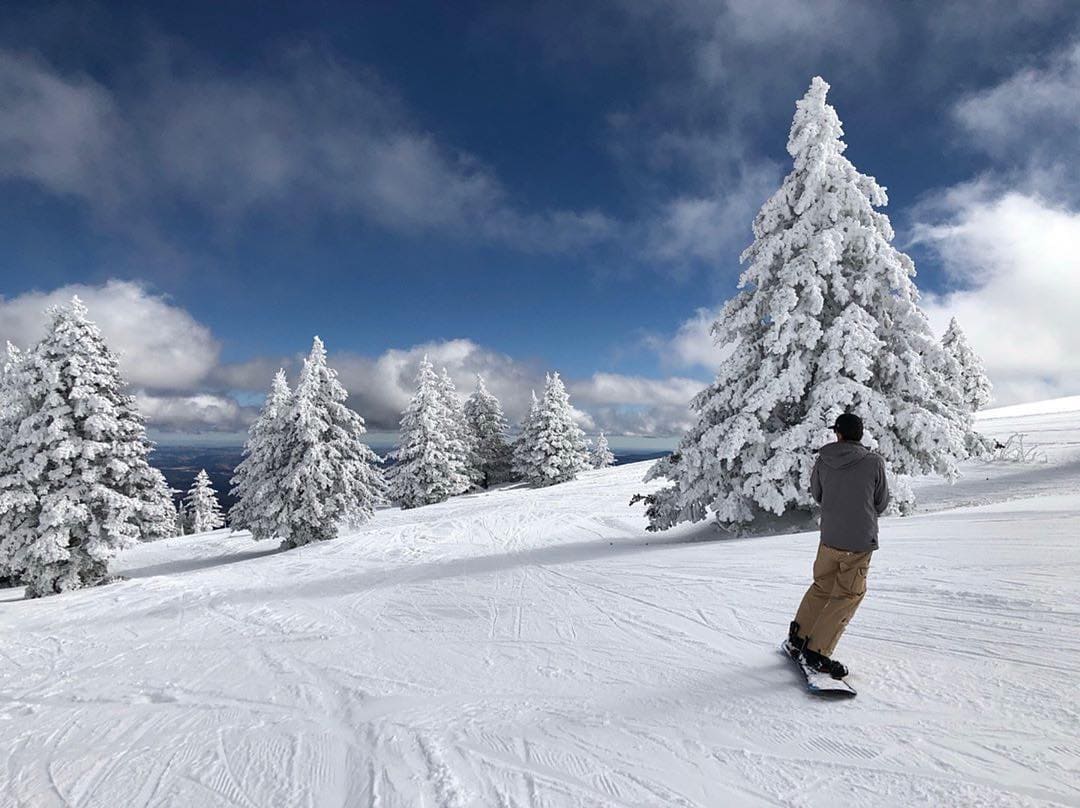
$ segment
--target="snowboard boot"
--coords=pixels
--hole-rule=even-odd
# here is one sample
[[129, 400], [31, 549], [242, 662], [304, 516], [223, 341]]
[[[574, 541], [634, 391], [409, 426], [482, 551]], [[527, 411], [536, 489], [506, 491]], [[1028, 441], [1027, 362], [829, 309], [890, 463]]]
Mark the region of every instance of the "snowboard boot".
[[848, 675], [848, 669], [843, 664], [839, 662], [812, 650], [804, 647], [802, 651], [803, 660], [810, 669], [820, 673], [828, 674], [835, 679], [842, 679]]
[[792, 621], [789, 626], [789, 633], [787, 641], [787, 651], [792, 658], [797, 660], [802, 653], [806, 643], [806, 638], [799, 636], [799, 625], [796, 621]]

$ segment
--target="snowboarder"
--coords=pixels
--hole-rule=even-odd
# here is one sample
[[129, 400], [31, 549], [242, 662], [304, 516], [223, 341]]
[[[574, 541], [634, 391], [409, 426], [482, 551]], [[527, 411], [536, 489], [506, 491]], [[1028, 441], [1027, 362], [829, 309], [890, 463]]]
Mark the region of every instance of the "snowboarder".
[[789, 647], [811, 670], [840, 679], [847, 675], [847, 667], [829, 657], [865, 595], [871, 554], [878, 548], [878, 518], [888, 506], [889, 496], [884, 458], [862, 445], [863, 423], [857, 415], [846, 412], [837, 418], [833, 426], [837, 440], [821, 448], [811, 474], [811, 494], [821, 507], [821, 539], [813, 569], [813, 583], [804, 596], [789, 630]]

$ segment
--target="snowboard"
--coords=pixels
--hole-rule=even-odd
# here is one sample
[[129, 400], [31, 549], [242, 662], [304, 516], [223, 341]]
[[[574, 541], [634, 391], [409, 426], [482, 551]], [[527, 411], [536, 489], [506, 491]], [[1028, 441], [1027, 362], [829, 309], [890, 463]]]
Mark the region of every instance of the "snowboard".
[[779, 651], [795, 665], [804, 679], [808, 692], [819, 696], [833, 698], [851, 698], [856, 696], [856, 691], [844, 679], [835, 679], [828, 674], [817, 672], [806, 666], [799, 655], [795, 651], [786, 639], [780, 646]]

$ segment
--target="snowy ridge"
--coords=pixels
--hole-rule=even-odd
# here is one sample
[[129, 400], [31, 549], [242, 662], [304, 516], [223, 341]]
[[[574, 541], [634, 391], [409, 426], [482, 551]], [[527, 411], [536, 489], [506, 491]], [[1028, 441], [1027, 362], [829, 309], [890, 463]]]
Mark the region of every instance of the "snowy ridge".
[[[966, 466], [964, 479], [932, 496], [934, 508], [981, 505], [885, 520], [866, 602], [837, 650], [860, 696], [847, 703], [819, 703], [808, 696], [776, 649], [808, 580], [816, 540], [812, 533], [732, 540], [705, 523], [649, 535], [641, 510], [627, 507], [648, 463], [583, 472], [578, 480], [544, 489], [508, 487], [411, 510], [383, 509], [357, 531], [287, 552], [225, 531], [140, 545], [119, 557], [120, 582], [37, 601], [20, 601], [18, 590], [0, 590], [0, 795], [0, 804], [104, 806], [588, 806], [1079, 805], [1076, 672], [1080, 665], [1080, 468], [1064, 458], [1080, 434], [1075, 418], [1049, 416], [1043, 437], [1059, 449], [1045, 464]], [[983, 492], [987, 474], [1005, 487]]]
[[1064, 414], [1074, 414], [1080, 420], [1080, 396], [1070, 396], [1054, 399], [1013, 405], [984, 410], [975, 414], [976, 422], [986, 422], [1001, 419], [1009, 419], [1024, 416]]

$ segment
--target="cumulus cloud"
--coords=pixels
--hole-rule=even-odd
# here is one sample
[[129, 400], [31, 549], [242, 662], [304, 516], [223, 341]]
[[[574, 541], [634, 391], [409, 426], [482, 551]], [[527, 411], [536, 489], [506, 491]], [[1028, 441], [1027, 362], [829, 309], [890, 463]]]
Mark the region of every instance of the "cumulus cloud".
[[[284, 368], [295, 384], [304, 351], [285, 357], [256, 357], [240, 363], [220, 363], [218, 344], [208, 328], [186, 311], [135, 283], [112, 280], [102, 286], [70, 285], [48, 292], [32, 292], [8, 299], [0, 297], [0, 338], [26, 347], [44, 335], [46, 307], [67, 303], [75, 294], [84, 300], [111, 348], [119, 354], [121, 367], [153, 432], [173, 436], [212, 433], [235, 435], [247, 429], [256, 414], [260, 400], [277, 368]], [[350, 405], [364, 416], [370, 431], [396, 432], [400, 415], [412, 395], [418, 363], [425, 354], [438, 369], [446, 368], [463, 399], [473, 391], [479, 373], [490, 391], [498, 396], [511, 423], [518, 423], [528, 411], [532, 390], [542, 391], [548, 369], [533, 361], [521, 361], [467, 339], [450, 339], [390, 349], [375, 357], [331, 349], [329, 360], [350, 393]], [[605, 430], [613, 434], [668, 435], [681, 431], [687, 403], [700, 384], [680, 377], [662, 380], [598, 373], [585, 380], [565, 379], [575, 402], [575, 418], [586, 431]]]
[[[112, 159], [110, 152], [116, 145], [118, 122], [110, 94], [86, 76], [75, 76], [65, 79], [43, 68], [31, 58], [0, 50], [0, 177], [29, 179], [59, 193], [83, 196], [89, 195], [100, 178], [95, 167]], [[108, 187], [100, 189], [108, 194]]]
[[611, 434], [637, 436], [672, 436], [682, 434], [691, 424], [689, 402], [705, 385], [700, 380], [681, 377], [674, 377], [658, 379], [609, 373], [595, 373], [588, 379], [572, 381], [569, 385], [569, 391], [578, 405], [584, 405], [589, 415], [589, 428], [594, 431], [602, 430]]
[[755, 213], [779, 184], [780, 172], [773, 162], [748, 160], [735, 172], [721, 172], [709, 183], [712, 188], [701, 193], [675, 197], [664, 202], [658, 209], [649, 226], [647, 240], [649, 253], [665, 262], [676, 264], [692, 260], [714, 264], [724, 262], [733, 267], [741, 250], [752, 239], [751, 226]]
[[995, 158], [999, 166], [997, 173], [1013, 187], [1039, 191], [1060, 198], [1080, 200], [1077, 184], [1080, 179], [1080, 144], [1075, 136], [1080, 124], [1080, 42], [1075, 42], [1047, 58], [1045, 63], [1025, 67], [998, 84], [964, 96], [953, 106], [953, 117], [973, 143]]
[[233, 397], [206, 393], [182, 396], [170, 396], [156, 395], [140, 392], [135, 395], [137, 406], [145, 417], [149, 428], [156, 431], [199, 434], [209, 432], [235, 433], [245, 431], [258, 413], [258, 407], [241, 407]]
[[717, 344], [711, 328], [718, 318], [722, 305], [711, 308], [702, 307], [696, 310], [692, 316], [681, 322], [673, 335], [662, 335], [652, 334], [645, 338], [645, 345], [655, 353], [664, 367], [714, 373], [731, 352], [733, 346]]
[[312, 49], [298, 48], [284, 55], [272, 69], [256, 74], [236, 74], [200, 64], [165, 46], [165, 54], [118, 91], [87, 75], [67, 73], [32, 55], [0, 49], [0, 177], [28, 180], [55, 194], [79, 198], [111, 228], [153, 228], [155, 216], [166, 216], [182, 206], [204, 216], [210, 224], [234, 222], [250, 215], [270, 214], [294, 219], [301, 212], [358, 217], [395, 231], [440, 233], [501, 242], [526, 250], [549, 252], [582, 248], [611, 236], [616, 225], [600, 212], [560, 210], [530, 212], [515, 204], [493, 170], [471, 155], [448, 146], [412, 118], [390, 88], [371, 73]]
[[100, 286], [73, 284], [47, 292], [31, 292], [10, 298], [0, 297], [0, 339], [25, 347], [43, 337], [46, 323], [44, 312], [49, 306], [68, 303], [76, 294], [82, 298], [111, 348], [118, 353], [122, 372], [132, 386], [164, 390], [188, 390], [199, 384], [217, 364], [219, 348], [209, 329], [197, 321], [184, 309], [134, 283], [114, 280]]
[[926, 309], [939, 332], [954, 315], [984, 360], [995, 387], [995, 403], [1006, 404], [1080, 393], [1080, 334], [1075, 315], [1080, 309], [1080, 278], [1076, 256], [1080, 254], [1080, 193], [1077, 188], [1080, 148], [1074, 135], [1080, 123], [1080, 44], [1074, 43], [1032, 65], [1024, 66], [997, 84], [965, 95], [953, 105], [953, 118], [965, 137], [994, 160], [993, 166], [976, 180], [940, 191], [917, 209], [914, 241], [930, 246], [941, 256], [952, 290], [926, 299]]
[[1033, 140], [1054, 138], [1065, 132], [1073, 132], [1080, 123], [1080, 98], [1077, 93], [1080, 82], [1080, 43], [1074, 43], [1052, 56], [1043, 66], [1026, 66], [1001, 83], [966, 95], [955, 105], [953, 113], [958, 122], [978, 139], [977, 143], [1002, 156], [1017, 148], [1029, 148]]
[[570, 391], [578, 403], [603, 405], [616, 404], [631, 406], [646, 406], [669, 405], [685, 407], [693, 396], [703, 388], [701, 382], [694, 379], [675, 377], [663, 379], [656, 379], [609, 373], [595, 373], [588, 379], [572, 382]]
[[1037, 198], [1016, 192], [995, 196], [984, 196], [977, 187], [954, 189], [947, 197], [955, 212], [950, 222], [920, 227], [917, 238], [938, 250], [958, 289], [944, 295], [928, 296], [923, 304], [938, 332], [943, 332], [949, 318], [955, 315], [982, 359], [995, 386], [995, 402], [1000, 405], [1080, 393], [1080, 330], [1077, 326], [1077, 313], [1080, 309], [1080, 278], [1076, 256], [1080, 254], [1080, 213], [1051, 205]]

